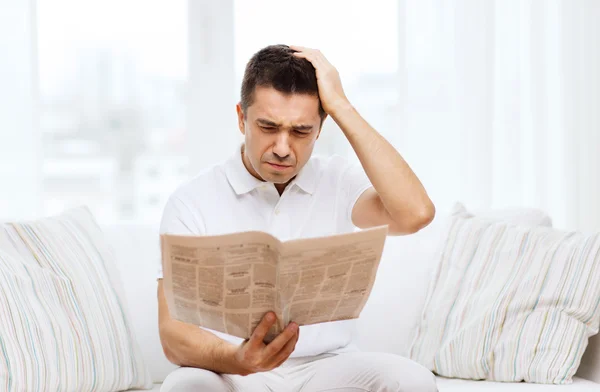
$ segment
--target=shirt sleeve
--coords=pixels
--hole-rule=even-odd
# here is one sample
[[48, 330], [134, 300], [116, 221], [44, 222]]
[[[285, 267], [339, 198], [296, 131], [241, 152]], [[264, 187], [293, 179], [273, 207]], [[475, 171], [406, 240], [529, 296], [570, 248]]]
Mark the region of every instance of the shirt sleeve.
[[342, 175], [341, 182], [342, 192], [345, 202], [345, 217], [350, 224], [352, 224], [352, 211], [358, 199], [364, 192], [372, 187], [372, 185], [364, 170], [360, 164], [348, 164]]
[[[193, 208], [181, 198], [175, 194], [170, 197], [165, 206], [162, 217], [159, 230], [160, 234], [189, 235], [202, 235], [206, 233], [204, 223], [199, 211]], [[158, 259], [158, 280], [163, 278], [162, 258]]]

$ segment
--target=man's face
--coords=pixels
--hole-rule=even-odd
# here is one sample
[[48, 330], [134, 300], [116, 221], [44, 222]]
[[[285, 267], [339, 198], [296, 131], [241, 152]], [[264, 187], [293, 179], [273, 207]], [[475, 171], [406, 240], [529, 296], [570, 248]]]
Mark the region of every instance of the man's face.
[[239, 129], [245, 137], [244, 162], [251, 174], [260, 179], [280, 185], [284, 185], [294, 178], [309, 159], [321, 129], [321, 119], [319, 115], [319, 102], [318, 97], [305, 94], [284, 94], [270, 87], [257, 87], [254, 92], [253, 103], [247, 108], [245, 116], [239, 104], [237, 106]]

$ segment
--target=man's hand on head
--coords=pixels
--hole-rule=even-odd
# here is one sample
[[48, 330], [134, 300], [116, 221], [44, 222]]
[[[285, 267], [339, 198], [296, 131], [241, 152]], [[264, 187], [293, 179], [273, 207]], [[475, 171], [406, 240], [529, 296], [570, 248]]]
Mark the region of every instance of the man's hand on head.
[[265, 343], [265, 339], [269, 330], [276, 323], [276, 315], [272, 312], [268, 312], [254, 330], [251, 337], [235, 349], [234, 358], [236, 364], [239, 369], [238, 373], [242, 375], [246, 375], [254, 373], [268, 371], [278, 367], [291, 355], [294, 350], [299, 337], [299, 326], [295, 323], [289, 323], [282, 332], [269, 343]]
[[356, 154], [373, 189], [363, 192], [352, 208], [351, 220], [354, 225], [362, 229], [384, 225], [388, 225], [392, 234], [409, 234], [417, 232], [429, 224], [435, 216], [435, 208], [421, 182], [395, 147], [391, 144], [366, 121], [352, 106], [344, 93], [338, 72], [318, 50], [297, 46], [290, 46], [296, 56], [307, 60], [315, 67], [320, 101], [324, 110], [329, 114], [343, 132]]
[[316, 71], [317, 80], [319, 92], [319, 97], [324, 110], [328, 114], [334, 117], [337, 110], [343, 110], [349, 107], [350, 103], [345, 94], [343, 88], [339, 74], [337, 70], [325, 57], [319, 50], [291, 45], [290, 48], [296, 51], [293, 55], [306, 59], [312, 64]]

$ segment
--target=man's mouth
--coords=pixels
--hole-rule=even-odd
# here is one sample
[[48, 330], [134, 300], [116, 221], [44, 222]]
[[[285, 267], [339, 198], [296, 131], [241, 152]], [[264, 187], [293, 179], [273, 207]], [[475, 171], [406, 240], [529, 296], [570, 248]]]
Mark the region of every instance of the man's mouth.
[[291, 167], [290, 165], [284, 165], [268, 162], [267, 163], [268, 165], [277, 170], [285, 170]]

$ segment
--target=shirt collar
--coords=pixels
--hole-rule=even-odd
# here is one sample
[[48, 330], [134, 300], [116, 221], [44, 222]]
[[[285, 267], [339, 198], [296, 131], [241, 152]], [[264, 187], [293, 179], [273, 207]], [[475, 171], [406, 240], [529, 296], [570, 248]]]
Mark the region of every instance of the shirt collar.
[[[235, 153], [227, 162], [225, 168], [225, 173], [230, 184], [238, 195], [248, 193], [266, 183], [252, 176], [244, 165], [242, 158], [242, 149], [243, 145], [239, 145]], [[317, 171], [313, 160], [311, 158], [301, 170], [296, 177], [288, 186], [292, 186], [296, 185], [306, 193], [311, 194], [315, 191], [317, 179]]]
[[309, 194], [313, 194], [316, 188], [317, 180], [317, 169], [315, 165], [315, 161], [313, 159], [309, 159], [308, 161], [295, 178], [290, 185], [296, 185], [300, 188], [305, 192]]
[[250, 174], [246, 168], [242, 160], [242, 149], [243, 145], [238, 145], [235, 154], [227, 161], [225, 170], [228, 181], [238, 195], [247, 193], [255, 189], [264, 183]]

